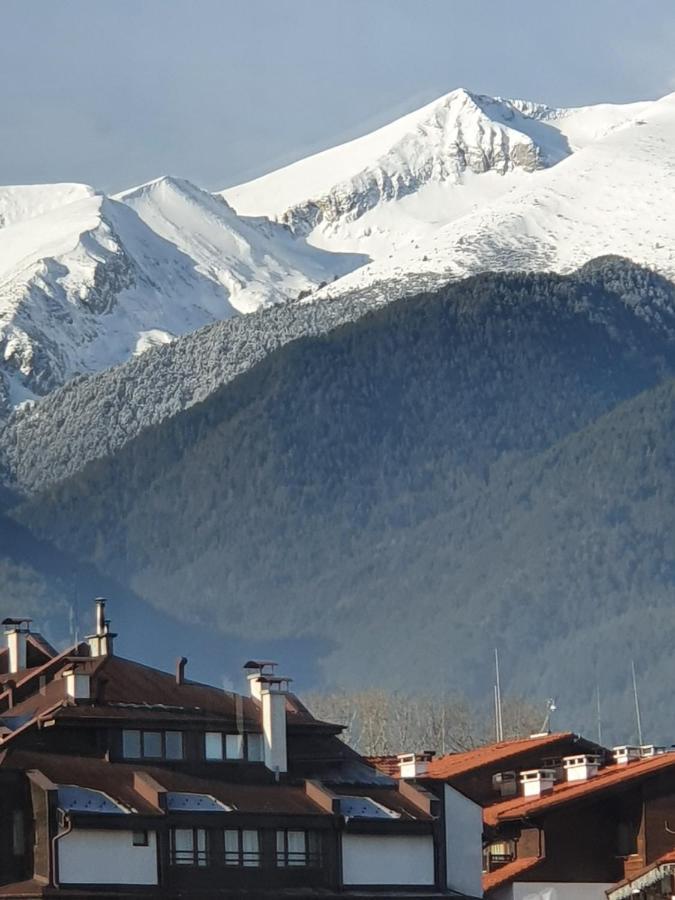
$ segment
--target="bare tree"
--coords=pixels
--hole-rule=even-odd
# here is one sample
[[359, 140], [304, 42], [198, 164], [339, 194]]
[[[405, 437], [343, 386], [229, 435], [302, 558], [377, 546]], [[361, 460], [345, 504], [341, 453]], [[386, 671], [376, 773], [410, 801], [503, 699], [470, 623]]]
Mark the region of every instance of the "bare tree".
[[[433, 750], [440, 754], [465, 751], [494, 740], [494, 727], [490, 715], [472, 705], [463, 697], [449, 693], [436, 696], [410, 695], [377, 689], [371, 689], [360, 692], [339, 692], [311, 695], [307, 698], [308, 706], [318, 718], [345, 725], [344, 740], [362, 754], [374, 756]], [[505, 698], [503, 702], [503, 716], [506, 738], [526, 736], [537, 729], [541, 718], [540, 712], [527, 701], [520, 698]]]

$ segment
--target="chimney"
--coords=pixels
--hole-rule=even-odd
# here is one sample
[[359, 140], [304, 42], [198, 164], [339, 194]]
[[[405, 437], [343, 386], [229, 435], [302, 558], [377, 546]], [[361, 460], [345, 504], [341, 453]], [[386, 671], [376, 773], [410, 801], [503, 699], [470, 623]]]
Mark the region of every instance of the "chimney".
[[520, 772], [520, 780], [523, 796], [540, 796], [553, 790], [555, 782], [555, 769], [540, 769], [528, 770]]
[[249, 695], [256, 700], [261, 701], [262, 685], [262, 676], [273, 676], [278, 663], [272, 661], [250, 660], [245, 663], [243, 668], [247, 673], [247, 678], [249, 690]]
[[662, 755], [666, 753], [667, 749], [662, 746], [650, 745], [643, 745], [639, 748], [640, 752], [640, 758], [644, 759], [647, 758], [651, 758], [658, 755]]
[[98, 597], [95, 601], [95, 621], [96, 629], [95, 633], [87, 638], [90, 650], [91, 657], [113, 656], [113, 642], [116, 635], [110, 632], [109, 628], [110, 624], [109, 620], [105, 618], [105, 613], [106, 599]]
[[266, 767], [278, 775], [287, 771], [286, 701], [290, 679], [276, 676], [258, 676], [261, 690], [260, 696], [262, 711], [262, 717], [264, 752], [264, 760]]
[[518, 789], [517, 775], [515, 771], [505, 771], [493, 775], [492, 780], [493, 788], [499, 792], [502, 798], [506, 798], [516, 796]]
[[425, 776], [427, 772], [431, 761], [435, 755], [435, 751], [424, 751], [420, 753], [399, 754], [397, 758], [399, 762], [399, 774], [402, 779], [412, 779]]
[[8, 671], [9, 674], [16, 674], [25, 670], [27, 666], [27, 639], [30, 632], [30, 624], [32, 620], [28, 618], [5, 618], [2, 623], [5, 627], [5, 634], [7, 638], [8, 656], [9, 656]]
[[623, 745], [625, 746], [612, 747], [612, 753], [615, 763], [624, 765], [641, 758], [641, 748], [638, 746]]
[[566, 779], [568, 782], [588, 780], [596, 775], [600, 766], [601, 758], [599, 755], [591, 754], [582, 754], [584, 755], [567, 756], [563, 757], [563, 765], [566, 775]]
[[91, 700], [91, 680], [89, 675], [78, 671], [76, 667], [70, 667], [64, 671], [62, 676], [66, 684], [66, 694], [69, 699], [76, 702], [81, 701], [87, 701]]
[[554, 773], [555, 782], [563, 781], [565, 776], [565, 770], [564, 770], [562, 757], [547, 757], [542, 760], [542, 768], [552, 770]]
[[185, 668], [188, 661], [186, 657], [182, 657], [177, 660], [175, 678], [178, 685], [184, 684], [184, 678]]

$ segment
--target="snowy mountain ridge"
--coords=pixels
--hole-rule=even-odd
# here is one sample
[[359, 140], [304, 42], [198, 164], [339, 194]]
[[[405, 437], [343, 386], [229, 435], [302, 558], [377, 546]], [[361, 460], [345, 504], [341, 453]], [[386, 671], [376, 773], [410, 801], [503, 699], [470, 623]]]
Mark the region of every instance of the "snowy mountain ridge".
[[[27, 400], [38, 398], [78, 375], [94, 373], [210, 323], [276, 303], [362, 291], [377, 303], [425, 285], [490, 268], [574, 268], [593, 256], [618, 252], [670, 274], [668, 243], [653, 236], [675, 234], [675, 219], [664, 200], [674, 189], [670, 150], [675, 111], [669, 100], [562, 110], [527, 101], [501, 100], [458, 90], [365, 136], [310, 157], [248, 183], [213, 195], [180, 178], [164, 177], [109, 197], [79, 184], [0, 187], [0, 417]], [[631, 218], [632, 201], [642, 193], [650, 199], [643, 218]]]

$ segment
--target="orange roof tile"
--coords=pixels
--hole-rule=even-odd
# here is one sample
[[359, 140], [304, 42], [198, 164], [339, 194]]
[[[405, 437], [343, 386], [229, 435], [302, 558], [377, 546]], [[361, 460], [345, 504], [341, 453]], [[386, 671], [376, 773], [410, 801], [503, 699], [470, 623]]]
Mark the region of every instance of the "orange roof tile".
[[443, 779], [467, 773], [483, 767], [498, 764], [522, 753], [546, 748], [566, 740], [573, 740], [578, 737], [573, 732], [563, 732], [543, 736], [506, 741], [485, 745], [469, 751], [445, 755], [430, 762], [428, 771], [424, 777]]
[[398, 757], [393, 755], [383, 755], [379, 756], [371, 756], [365, 757], [366, 762], [375, 768], [379, 771], [391, 777], [398, 778], [400, 775], [400, 763]]
[[675, 753], [670, 752], [651, 758], [623, 764], [612, 764], [600, 769], [595, 776], [585, 781], [573, 782], [565, 782], [555, 785], [552, 791], [539, 797], [518, 797], [496, 803], [484, 809], [484, 820], [486, 824], [495, 825], [503, 821], [525, 818], [566, 803], [579, 800], [600, 792], [614, 788], [650, 775], [655, 772], [675, 765]]
[[523, 857], [501, 867], [492, 872], [484, 874], [482, 880], [483, 890], [486, 893], [514, 880], [521, 874], [531, 869], [541, 861], [538, 857]]
[[675, 850], [671, 850], [655, 860], [637, 872], [630, 878], [623, 879], [615, 884], [605, 892], [609, 898], [613, 893], [623, 887], [631, 884], [636, 880], [642, 878], [652, 870], [667, 864], [675, 864]]

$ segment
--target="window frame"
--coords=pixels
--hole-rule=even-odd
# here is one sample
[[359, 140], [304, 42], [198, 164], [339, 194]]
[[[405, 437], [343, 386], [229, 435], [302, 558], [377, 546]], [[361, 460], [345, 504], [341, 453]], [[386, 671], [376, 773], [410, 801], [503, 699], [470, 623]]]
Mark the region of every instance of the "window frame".
[[[277, 868], [319, 868], [321, 864], [321, 845], [318, 833], [304, 829], [286, 828], [288, 829], [276, 829], [275, 840], [275, 864]], [[289, 850], [289, 835], [299, 835], [303, 835], [304, 851]]]
[[[263, 733], [252, 732], [204, 731], [202, 745], [204, 760], [208, 762], [264, 762], [264, 756]], [[254, 759], [250, 757], [251, 736], [255, 736], [257, 747], [257, 753]], [[219, 754], [215, 755], [209, 753], [209, 744], [215, 745], [216, 740]], [[238, 741], [238, 750], [236, 755], [231, 755], [231, 748], [234, 741]]]
[[[201, 868], [209, 866], [209, 835], [207, 829], [196, 827], [186, 827], [172, 826], [170, 837], [170, 865], [175, 866]], [[176, 842], [176, 837], [179, 832], [190, 836], [191, 847], [184, 849], [177, 849]]]
[[149, 833], [147, 829], [137, 829], [132, 832], [132, 847], [149, 847]]
[[[261, 868], [262, 864], [261, 835], [258, 829], [235, 827], [223, 829], [223, 844], [224, 852], [223, 862], [226, 868]], [[254, 851], [244, 849], [244, 834], [255, 835], [255, 841], [257, 849]], [[227, 833], [236, 835], [237, 841], [237, 850], [227, 850]], [[232, 855], [236, 855], [236, 861], [229, 859]]]
[[[176, 729], [126, 729], [122, 728], [122, 758], [126, 760], [144, 760], [176, 762], [185, 760], [185, 743], [184, 732]], [[167, 734], [180, 735], [180, 755], [167, 755]], [[160, 735], [160, 756], [146, 752], [146, 735]], [[138, 740], [139, 755], [127, 753], [128, 743], [133, 741], [135, 745]], [[132, 739], [131, 735], [139, 737]]]

